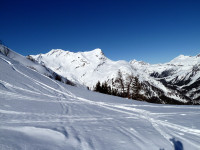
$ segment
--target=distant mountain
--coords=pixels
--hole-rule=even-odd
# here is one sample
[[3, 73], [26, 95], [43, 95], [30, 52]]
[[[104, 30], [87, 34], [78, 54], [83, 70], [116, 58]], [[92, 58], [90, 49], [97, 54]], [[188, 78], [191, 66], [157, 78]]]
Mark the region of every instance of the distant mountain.
[[[111, 88], [125, 93], [133, 93], [134, 89], [129, 88], [130, 76], [137, 77], [140, 84], [139, 95], [137, 99], [155, 103], [183, 104], [199, 104], [200, 102], [200, 56], [185, 56], [181, 55], [174, 59], [168, 63], [162, 64], [155, 64], [153, 65], [140, 61], [133, 60], [129, 62], [121, 60], [119, 61], [113, 61], [107, 58], [104, 54], [101, 49], [96, 49], [91, 51], [85, 52], [78, 52], [76, 53], [59, 49], [54, 49], [49, 52], [45, 54], [41, 54], [28, 56], [30, 60], [34, 60], [45, 66], [51, 69], [58, 74], [78, 84], [79, 83], [93, 89], [99, 80], [102, 83], [106, 82]], [[119, 71], [121, 72], [124, 86], [123, 92], [117, 80], [119, 77]]]

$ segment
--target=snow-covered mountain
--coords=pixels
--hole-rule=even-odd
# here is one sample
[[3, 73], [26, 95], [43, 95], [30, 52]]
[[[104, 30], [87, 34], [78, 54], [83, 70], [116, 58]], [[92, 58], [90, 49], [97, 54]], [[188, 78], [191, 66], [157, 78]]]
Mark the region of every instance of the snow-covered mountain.
[[54, 49], [49, 52], [45, 54], [34, 55], [28, 56], [35, 60], [59, 74], [77, 83], [87, 86], [92, 89], [98, 81], [102, 82], [102, 83], [106, 81], [110, 86], [114, 88], [118, 88], [112, 83], [117, 79], [119, 69], [122, 73], [124, 81], [127, 82], [127, 76], [132, 75], [138, 77], [139, 80], [142, 86], [140, 93], [144, 97], [140, 100], [145, 100], [150, 102], [163, 103], [183, 103], [188, 104], [199, 103], [200, 97], [200, 89], [199, 84], [200, 74], [199, 70], [200, 58], [199, 56], [193, 56], [195, 57], [181, 55], [168, 63], [162, 64], [157, 64], [153, 65], [140, 61], [133, 60], [129, 62], [120, 60], [121, 61], [113, 61], [107, 58], [104, 54], [101, 49], [96, 49], [91, 51], [85, 52], [80, 52], [74, 53], [69, 51], [65, 51], [60, 49]]
[[[144, 102], [134, 101], [119, 97], [102, 94], [62, 83], [46, 76], [42, 73], [49, 73], [37, 63], [32, 63], [24, 57], [12, 51], [7, 52], [4, 48], [0, 51], [0, 149], [3, 150], [91, 150], [120, 150], [124, 149], [129, 150], [159, 150], [163, 149], [167, 150], [176, 149], [199, 150], [200, 146], [199, 140], [200, 134], [200, 124], [198, 118], [200, 114], [200, 108], [196, 106], [191, 106], [187, 105], [181, 106], [174, 105], [152, 104]], [[119, 63], [130, 67], [127, 62], [120, 61], [118, 62], [113, 62], [117, 68]], [[27, 67], [28, 62], [32, 67], [32, 64], [37, 71], [31, 67]], [[101, 52], [94, 51], [95, 54]], [[101, 65], [98, 69], [101, 69]]]
[[[194, 103], [197, 102], [199, 103], [200, 99], [200, 57], [199, 55], [195, 56], [185, 56], [181, 55], [179, 56], [168, 63], [160, 65], [152, 65], [152, 67], [149, 71], [151, 76], [155, 77], [158, 81], [162, 82], [165, 86], [171, 89], [174, 89], [181, 92], [184, 95], [190, 98]], [[156, 68], [158, 69], [153, 69]]]

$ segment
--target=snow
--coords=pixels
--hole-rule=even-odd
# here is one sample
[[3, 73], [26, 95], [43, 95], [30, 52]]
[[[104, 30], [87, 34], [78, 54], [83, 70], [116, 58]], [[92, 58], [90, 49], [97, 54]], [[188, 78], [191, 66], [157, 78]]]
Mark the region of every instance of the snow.
[[[78, 52], [76, 53], [59, 49], [54, 49], [49, 52], [45, 54], [31, 55], [35, 60], [51, 69], [55, 72], [61, 75], [78, 84], [84, 85], [93, 89], [93, 88], [99, 80], [102, 83], [106, 81], [109, 85], [113, 86], [112, 84], [112, 80], [117, 78], [118, 70], [121, 70], [123, 76], [131, 75], [138, 76], [140, 82], [147, 82], [151, 85], [157, 88], [162, 90], [165, 94], [167, 96], [182, 102], [187, 102], [187, 100], [182, 98], [174, 93], [174, 90], [171, 90], [163, 85], [162, 83], [155, 78], [150, 75], [155, 72], [162, 74], [163, 71], [167, 71], [172, 70], [173, 74], [166, 77], [165, 80], [169, 82], [174, 80], [177, 78], [178, 80], [187, 79], [184, 77], [189, 77], [192, 71], [194, 65], [200, 62], [200, 57], [196, 57], [185, 56], [181, 55], [170, 62], [165, 64], [156, 64], [152, 65], [141, 61], [133, 60], [129, 62], [121, 60], [119, 61], [113, 61], [107, 58], [103, 53], [101, 49], [96, 49], [91, 51], [85, 52]], [[199, 74], [193, 78], [191, 84], [197, 80], [200, 76]], [[157, 96], [156, 92], [152, 90], [152, 96]]]
[[[61, 50], [53, 50], [46, 54], [42, 54], [38, 55], [32, 57], [38, 61], [38, 62], [43, 64], [50, 68], [57, 73], [67, 78], [76, 83], [79, 83], [88, 86], [88, 87], [93, 88], [96, 84], [98, 80], [101, 82], [107, 81], [116, 78], [119, 68], [125, 76], [125, 74], [131, 74], [133, 74], [132, 73], [136, 75], [138, 74], [132, 66], [128, 62], [124, 61], [113, 61], [105, 57], [103, 53], [100, 49], [95, 49], [95, 50], [87, 52], [81, 52], [75, 53], [67, 51]], [[149, 76], [143, 75], [142, 74], [141, 79], [141, 80], [145, 80], [149, 78]]]
[[87, 86], [92, 88], [97, 83], [97, 79], [101, 81], [102, 82], [116, 76], [119, 69], [119, 68], [123, 70], [131, 70], [131, 67], [128, 62], [124, 61], [117, 61], [117, 62], [110, 60], [104, 56], [104, 55], [101, 49], [96, 49], [91, 51], [85, 52], [81, 52], [75, 53], [67, 51], [61, 50], [52, 50], [46, 54], [40, 54], [35, 56], [31, 55], [31, 56], [39, 62], [44, 64], [49, 68], [50, 68], [57, 73], [65, 77], [66, 77], [74, 82], [86, 85]]
[[[113, 149], [118, 150], [124, 149], [128, 150], [137, 149], [148, 150], [163, 149], [173, 149], [177, 144], [182, 145], [184, 149], [200, 150], [200, 145], [199, 141], [200, 137], [200, 124], [199, 120], [200, 110], [199, 106], [187, 106], [167, 105], [151, 104], [144, 102], [140, 102], [102, 94], [71, 86], [55, 81], [29, 68], [13, 59], [0, 54], [0, 149], [25, 150], [34, 150], [38, 149], [59, 150], [73, 149], [80, 150], [109, 150]], [[84, 62], [88, 60], [87, 54], [83, 55], [80, 53], [75, 57], [84, 56]], [[116, 64], [121, 63], [125, 65], [126, 61], [110, 62]], [[97, 57], [104, 58], [97, 50]], [[58, 56], [63, 51], [58, 51]]]
[[187, 56], [181, 55], [177, 57], [168, 63], [176, 65], [182, 65], [187, 66], [185, 65], [189, 66], [193, 66], [198, 63], [200, 63], [200, 57], [194, 56]]
[[[7, 49], [7, 57], [11, 58], [16, 61], [20, 63], [21, 63], [21, 64], [36, 70], [41, 73], [44, 74], [50, 75], [50, 74], [47, 70], [47, 69], [38, 64], [31, 61], [27, 59], [25, 59], [27, 58], [9, 49]], [[0, 53], [1, 51], [4, 55], [5, 54], [4, 49], [5, 49], [7, 48], [1, 45], [0, 46]]]

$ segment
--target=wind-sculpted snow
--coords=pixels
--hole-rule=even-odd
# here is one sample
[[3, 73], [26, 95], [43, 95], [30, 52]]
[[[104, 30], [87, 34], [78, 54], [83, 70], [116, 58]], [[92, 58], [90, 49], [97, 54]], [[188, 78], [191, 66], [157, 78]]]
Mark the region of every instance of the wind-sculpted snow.
[[0, 145], [0, 149], [19, 150], [41, 150], [45, 149], [52, 150], [66, 150], [71, 149], [80, 150], [119, 150], [123, 149], [130, 150], [146, 150], [175, 149], [178, 145], [178, 148], [194, 150], [200, 150], [200, 145], [199, 141], [200, 137], [200, 124], [199, 120], [200, 110], [199, 106], [185, 106], [150, 104], [97, 93], [64, 84], [51, 79], [1, 54], [0, 55]]

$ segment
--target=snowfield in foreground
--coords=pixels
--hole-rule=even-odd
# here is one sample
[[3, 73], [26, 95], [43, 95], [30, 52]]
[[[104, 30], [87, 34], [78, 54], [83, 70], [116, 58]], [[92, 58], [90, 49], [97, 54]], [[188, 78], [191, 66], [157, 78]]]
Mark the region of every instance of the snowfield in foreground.
[[196, 150], [200, 150], [200, 122], [199, 118], [200, 114], [200, 106], [188, 106], [166, 105], [152, 104], [130, 100], [112, 96], [100, 94], [70, 86], [53, 80], [12, 60], [1, 54], [0, 55], [0, 150], [6, 149], [13, 150], [96, 150], [134, 150], [147, 149], [158, 150], [162, 149], [169, 150], [175, 149]]

